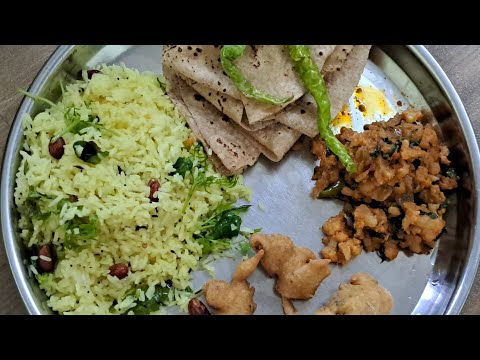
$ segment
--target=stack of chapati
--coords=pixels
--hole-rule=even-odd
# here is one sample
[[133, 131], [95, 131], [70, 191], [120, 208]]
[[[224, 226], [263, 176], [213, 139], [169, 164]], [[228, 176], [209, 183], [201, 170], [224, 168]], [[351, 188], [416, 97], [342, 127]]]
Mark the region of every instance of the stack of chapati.
[[[245, 168], [254, 164], [261, 154], [276, 162], [281, 160], [303, 133], [311, 138], [317, 135], [317, 107], [312, 97], [307, 91], [296, 74], [286, 46], [274, 45], [248, 46], [243, 56], [234, 62], [236, 66], [254, 87], [279, 98], [292, 98], [289, 102], [279, 106], [262, 103], [244, 96], [225, 73], [220, 62], [220, 54], [221, 46], [207, 45], [173, 45], [164, 47], [163, 66], [164, 75], [169, 84], [169, 96], [185, 116], [191, 129], [207, 150], [218, 171], [225, 175], [240, 174]], [[326, 82], [331, 106], [331, 115], [333, 119], [351, 96], [358, 83], [368, 58], [371, 45], [312, 45], [311, 50], [312, 57], [321, 70]]]

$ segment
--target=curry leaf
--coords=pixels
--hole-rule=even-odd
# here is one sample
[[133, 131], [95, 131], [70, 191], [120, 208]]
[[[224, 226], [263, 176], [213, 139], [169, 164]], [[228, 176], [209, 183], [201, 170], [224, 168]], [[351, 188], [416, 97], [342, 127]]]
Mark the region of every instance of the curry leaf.
[[180, 174], [184, 178], [187, 172], [192, 170], [193, 166], [193, 163], [191, 159], [182, 157], [179, 157], [173, 166], [178, 174]]
[[146, 299], [143, 301], [136, 301], [136, 306], [128, 310], [133, 311], [135, 315], [149, 315], [151, 312], [158, 311], [162, 305], [166, 305], [165, 304], [168, 300], [170, 290], [171, 291], [169, 287], [162, 287], [157, 285], [155, 288], [155, 291], [151, 299]]
[[242, 220], [239, 216], [234, 213], [230, 211], [223, 212], [216, 218], [216, 222], [213, 228], [207, 237], [214, 240], [218, 239], [227, 238], [231, 238], [237, 236], [239, 233]]
[[78, 141], [73, 144], [74, 151], [77, 157], [83, 161], [88, 163], [95, 164], [100, 163], [102, 159], [106, 158], [110, 154], [107, 152], [102, 152], [98, 145], [92, 141], [88, 142], [84, 141]]
[[218, 207], [217, 209], [217, 213], [206, 221], [202, 226], [197, 229], [199, 233], [197, 241], [202, 245], [202, 255], [206, 256], [214, 252], [219, 252], [231, 249], [231, 243], [229, 239], [239, 235], [242, 222], [241, 216], [237, 215], [246, 212], [251, 205], [245, 205], [234, 208], [230, 207], [233, 205], [227, 203]]
[[84, 241], [84, 244], [88, 240], [95, 238], [98, 232], [98, 217], [95, 215], [88, 217], [76, 217], [69, 221], [65, 224], [66, 234], [65, 242], [64, 243], [67, 248], [75, 248], [81, 246], [80, 241]]

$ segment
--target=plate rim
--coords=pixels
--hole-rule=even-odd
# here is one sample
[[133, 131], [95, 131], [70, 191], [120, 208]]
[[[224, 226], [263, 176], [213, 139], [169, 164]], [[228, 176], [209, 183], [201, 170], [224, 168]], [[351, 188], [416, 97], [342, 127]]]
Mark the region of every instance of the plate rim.
[[[466, 264], [461, 271], [458, 281], [444, 314], [449, 315], [455, 315], [460, 313], [467, 299], [474, 282], [480, 261], [480, 217], [478, 195], [480, 191], [480, 152], [471, 121], [460, 97], [447, 75], [435, 59], [423, 45], [404, 45], [422, 64], [435, 81], [453, 109], [458, 118], [461, 129], [465, 138], [472, 165], [474, 189], [474, 222], [470, 235], [469, 247], [467, 253]], [[20, 246], [15, 239], [11, 211], [11, 187], [9, 183], [10, 178], [16, 175], [15, 165], [17, 153], [16, 143], [18, 144], [22, 134], [21, 129], [22, 119], [25, 114], [30, 112], [33, 106], [33, 100], [24, 97], [13, 120], [6, 143], [3, 158], [0, 197], [0, 215], [3, 240], [12, 275], [23, 302], [29, 314], [38, 316], [42, 313], [27, 278], [27, 273], [20, 255]], [[67, 58], [77, 45], [60, 45], [52, 54], [37, 74], [27, 91], [37, 94], [44, 84], [56, 69], [62, 65], [63, 61]]]
[[464, 136], [466, 140], [468, 150], [471, 158], [474, 189], [474, 216], [475, 222], [472, 227], [470, 238], [474, 240], [469, 242], [468, 257], [466, 264], [474, 265], [472, 269], [467, 266], [463, 268], [456, 287], [445, 311], [445, 315], [456, 315], [460, 313], [466, 301], [475, 280], [480, 261], [480, 229], [478, 226], [480, 219], [478, 195], [480, 192], [480, 185], [479, 181], [480, 173], [480, 152], [479, 147], [470, 118], [460, 97], [450, 80], [440, 65], [426, 48], [422, 45], [407, 45], [407, 47], [413, 54], [424, 66], [440, 88], [452, 107], [454, 112], [457, 116]]

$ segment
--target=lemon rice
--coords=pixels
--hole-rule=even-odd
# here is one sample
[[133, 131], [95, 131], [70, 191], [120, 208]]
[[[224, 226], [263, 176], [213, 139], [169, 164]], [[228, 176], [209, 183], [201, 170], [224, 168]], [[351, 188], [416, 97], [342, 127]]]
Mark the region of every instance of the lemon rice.
[[[89, 79], [84, 70], [82, 80], [65, 86], [60, 102], [32, 118], [26, 115], [23, 123], [24, 141], [16, 182], [15, 200], [19, 213], [19, 225], [21, 237], [28, 248], [50, 243], [55, 250], [57, 259], [54, 271], [36, 275], [34, 256], [30, 268], [48, 297], [48, 304], [54, 311], [64, 314], [114, 314], [129, 313], [139, 302], [152, 300], [158, 287], [172, 289], [165, 296], [167, 305], [179, 305], [184, 311], [193, 293], [191, 288], [191, 271], [197, 269], [202, 253], [202, 246], [194, 239], [193, 232], [221, 204], [234, 202], [250, 195], [241, 178], [233, 187], [224, 187], [213, 183], [208, 189], [200, 188], [195, 191], [188, 202], [190, 186], [189, 179], [175, 172], [174, 164], [178, 158], [191, 156], [191, 151], [183, 143], [193, 135], [184, 120], [166, 95], [163, 81], [151, 73], [143, 73], [121, 66], [104, 66]], [[80, 121], [91, 121], [93, 125], [61, 135], [65, 142], [63, 157], [57, 160], [49, 154], [49, 144], [52, 138], [66, 128], [66, 117], [72, 114]], [[74, 147], [78, 141], [94, 142], [106, 155], [96, 164], [83, 161]], [[109, 275], [110, 266], [117, 263], [129, 264], [128, 276], [122, 279]], [[157, 178], [161, 186], [156, 194], [158, 202], [151, 201], [149, 182]], [[80, 238], [81, 226], [71, 226], [80, 222], [94, 230]], [[221, 178], [209, 165], [205, 165], [205, 175]], [[73, 244], [68, 242], [71, 238], [76, 239]]]

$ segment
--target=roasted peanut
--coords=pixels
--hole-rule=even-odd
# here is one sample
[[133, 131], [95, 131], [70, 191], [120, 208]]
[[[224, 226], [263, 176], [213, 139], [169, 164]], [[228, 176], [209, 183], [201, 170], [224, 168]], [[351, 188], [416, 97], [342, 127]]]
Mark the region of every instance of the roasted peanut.
[[42, 272], [52, 272], [54, 269], [54, 262], [53, 253], [51, 247], [48, 245], [41, 245], [38, 251], [38, 269]]
[[208, 309], [200, 300], [196, 299], [191, 299], [189, 302], [188, 306], [188, 310], [190, 315], [211, 315]]
[[158, 180], [154, 179], [153, 179], [149, 181], [148, 185], [150, 188], [150, 193], [149, 198], [151, 202], [157, 202], [159, 201], [158, 198], [155, 198], [154, 195], [159, 189], [160, 188], [160, 184]]
[[128, 274], [128, 269], [129, 271], [128, 265], [123, 263], [118, 263], [120, 264], [114, 264], [108, 269], [110, 270], [109, 274], [118, 278], [121, 279], [125, 278]]
[[62, 158], [64, 151], [65, 142], [63, 138], [59, 138], [58, 140], [52, 143], [51, 141], [49, 144], [49, 152], [52, 157], [58, 160]]

